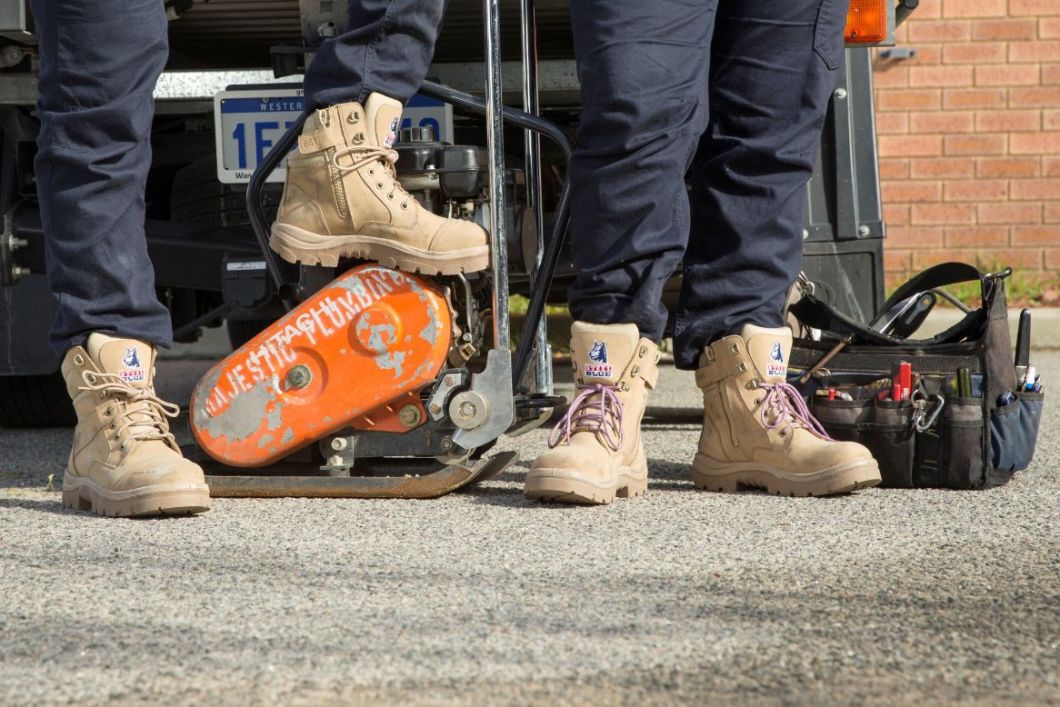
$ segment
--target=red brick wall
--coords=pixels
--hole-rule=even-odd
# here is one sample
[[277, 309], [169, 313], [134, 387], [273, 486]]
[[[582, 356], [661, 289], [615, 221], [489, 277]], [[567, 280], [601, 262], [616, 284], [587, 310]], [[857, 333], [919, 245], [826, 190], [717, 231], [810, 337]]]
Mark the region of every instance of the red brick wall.
[[949, 259], [1011, 264], [1028, 277], [1051, 280], [1060, 273], [1060, 0], [921, 0], [920, 6], [898, 32], [898, 45], [917, 49], [917, 57], [904, 60], [875, 60], [876, 105], [883, 206], [887, 228], [885, 266], [891, 278]]

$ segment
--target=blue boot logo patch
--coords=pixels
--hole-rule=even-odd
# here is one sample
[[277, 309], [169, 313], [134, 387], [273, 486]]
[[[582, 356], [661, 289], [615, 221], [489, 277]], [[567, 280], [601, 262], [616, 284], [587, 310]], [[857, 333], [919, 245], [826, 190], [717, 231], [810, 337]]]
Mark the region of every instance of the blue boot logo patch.
[[602, 341], [593, 341], [593, 348], [589, 349], [589, 363], [585, 364], [584, 373], [586, 378], [610, 378], [612, 374], [615, 370], [612, 365], [607, 363], [607, 344]]
[[137, 382], [145, 380], [145, 374], [141, 364], [137, 350], [134, 346], [128, 346], [122, 361], [125, 367], [120, 373], [120, 377], [127, 382]]
[[613, 372], [613, 367], [609, 364], [606, 343], [602, 341], [594, 341], [592, 346], [588, 354], [589, 362], [584, 365], [584, 376], [588, 378], [608, 378], [612, 376]]
[[781, 342], [774, 342], [770, 355], [770, 361], [767, 366], [766, 375], [770, 377], [776, 376], [779, 377], [786, 377], [786, 364], [784, 360], [783, 351]]

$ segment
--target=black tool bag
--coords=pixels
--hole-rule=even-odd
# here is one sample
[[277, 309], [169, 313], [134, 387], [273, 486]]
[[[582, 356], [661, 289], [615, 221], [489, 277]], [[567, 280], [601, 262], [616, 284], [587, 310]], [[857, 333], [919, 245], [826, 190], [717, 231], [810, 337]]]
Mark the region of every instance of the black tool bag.
[[[807, 398], [814, 414], [833, 438], [858, 442], [868, 447], [880, 465], [883, 487], [985, 488], [1003, 484], [1032, 461], [1043, 404], [1043, 393], [1019, 391], [1008, 325], [1004, 280], [1012, 270], [986, 275], [968, 264], [945, 263], [924, 271], [899, 287], [884, 305], [882, 312], [892, 312], [917, 296], [945, 286], [965, 282], [980, 282], [983, 306], [967, 313], [959, 323], [931, 338], [918, 340], [882, 333], [852, 319], [807, 292], [789, 310], [802, 325], [821, 331], [821, 340], [795, 338], [788, 375]], [[893, 377], [901, 360], [912, 364], [914, 382], [912, 394], [908, 400], [892, 400]]]

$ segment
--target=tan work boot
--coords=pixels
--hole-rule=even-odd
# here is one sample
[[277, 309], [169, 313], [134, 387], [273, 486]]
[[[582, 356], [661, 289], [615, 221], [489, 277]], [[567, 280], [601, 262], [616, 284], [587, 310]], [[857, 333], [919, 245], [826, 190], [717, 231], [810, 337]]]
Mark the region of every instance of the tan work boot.
[[374, 260], [387, 267], [427, 274], [454, 274], [484, 270], [489, 264], [488, 238], [483, 228], [469, 221], [438, 216], [425, 209], [402, 188], [395, 175], [396, 152], [391, 149], [401, 118], [402, 104], [379, 93], [372, 93], [364, 106], [352, 102], [317, 110], [305, 123], [297, 151], [288, 157], [286, 183], [277, 219], [272, 228], [270, 245], [285, 261], [335, 266], [342, 257]]
[[788, 327], [773, 329], [746, 324], [739, 335], [726, 336], [710, 345], [700, 357], [700, 367], [696, 372], [696, 383], [704, 392], [704, 426], [693, 465], [693, 481], [697, 487], [717, 491], [736, 491], [740, 486], [764, 488], [771, 493], [795, 496], [813, 496], [843, 493], [877, 485], [881, 479], [878, 466], [868, 449], [857, 443], [832, 440], [813, 417], [798, 391], [785, 381], [792, 337]]
[[129, 516], [198, 513], [210, 508], [209, 492], [201, 467], [183, 458], [169, 428], [167, 417], [175, 417], [180, 409], [159, 399], [153, 388], [155, 352], [151, 345], [137, 340], [118, 339], [94, 332], [83, 347], [74, 347], [65, 355], [61, 369], [77, 415], [73, 447], [63, 481], [62, 499], [65, 506], [108, 516]]
[[564, 417], [553, 430], [549, 439], [550, 450], [537, 458], [528, 473], [525, 484], [525, 496], [532, 499], [574, 503], [603, 504], [612, 502], [616, 496], [634, 498], [647, 490], [647, 464], [641, 440], [640, 425], [650, 393], [657, 381], [660, 353], [656, 344], [640, 336], [635, 324], [599, 325], [576, 321], [572, 326], [571, 351], [578, 391]]

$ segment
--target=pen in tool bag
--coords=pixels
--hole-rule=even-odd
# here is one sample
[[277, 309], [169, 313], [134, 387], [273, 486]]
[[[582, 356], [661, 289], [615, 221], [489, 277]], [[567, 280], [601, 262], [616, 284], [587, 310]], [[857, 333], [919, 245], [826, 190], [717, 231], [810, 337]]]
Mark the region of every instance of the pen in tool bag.
[[958, 397], [965, 398], [973, 397], [972, 394], [972, 387], [970, 369], [965, 367], [957, 369], [957, 391]]
[[1037, 372], [1036, 367], [1032, 365], [1027, 365], [1024, 377], [1020, 382], [1020, 388], [1025, 391], [1034, 391], [1037, 384], [1041, 376]]

